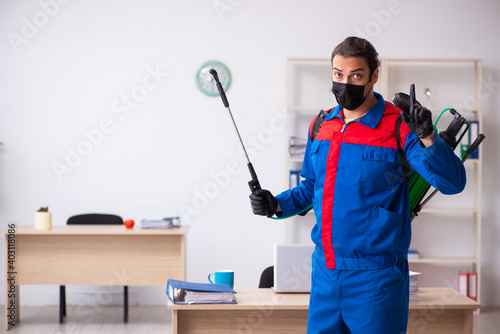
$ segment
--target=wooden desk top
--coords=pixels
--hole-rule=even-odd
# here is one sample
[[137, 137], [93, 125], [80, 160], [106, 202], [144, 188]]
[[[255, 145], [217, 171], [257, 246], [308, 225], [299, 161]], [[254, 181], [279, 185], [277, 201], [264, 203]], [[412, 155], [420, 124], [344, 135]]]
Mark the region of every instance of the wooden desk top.
[[[178, 305], [174, 304], [168, 298], [168, 309], [177, 310], [221, 310], [225, 309], [232, 310], [262, 310], [267, 308], [293, 310], [307, 310], [309, 303], [309, 294], [279, 294], [275, 293], [270, 289], [237, 289], [237, 300], [238, 304], [206, 304]], [[420, 288], [419, 292], [420, 302], [410, 302], [409, 307], [410, 310], [435, 308], [438, 309], [470, 309], [481, 308], [480, 304], [469, 298], [450, 288]]]
[[[125, 235], [185, 235], [189, 229], [189, 226], [183, 226], [179, 228], [169, 229], [143, 229], [139, 226], [135, 226], [131, 229], [127, 229], [124, 225], [70, 225], [52, 226], [52, 230], [36, 230], [33, 225], [16, 225], [15, 230], [15, 235]], [[3, 230], [2, 233], [7, 234], [9, 230]]]
[[427, 309], [432, 308], [441, 309], [472, 309], [481, 308], [480, 304], [458, 292], [458, 291], [451, 288], [419, 288], [418, 295], [421, 301], [415, 302], [410, 302], [409, 306], [410, 310], [415, 309]]

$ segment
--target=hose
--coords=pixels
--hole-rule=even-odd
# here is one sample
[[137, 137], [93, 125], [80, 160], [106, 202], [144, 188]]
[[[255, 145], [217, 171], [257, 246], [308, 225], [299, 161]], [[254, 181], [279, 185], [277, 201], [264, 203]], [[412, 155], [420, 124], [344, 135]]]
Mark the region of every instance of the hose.
[[311, 203], [310, 205], [298, 212], [284, 217], [270, 217], [271, 219], [278, 220], [285, 219], [298, 215], [307, 211], [311, 209], [313, 205]]

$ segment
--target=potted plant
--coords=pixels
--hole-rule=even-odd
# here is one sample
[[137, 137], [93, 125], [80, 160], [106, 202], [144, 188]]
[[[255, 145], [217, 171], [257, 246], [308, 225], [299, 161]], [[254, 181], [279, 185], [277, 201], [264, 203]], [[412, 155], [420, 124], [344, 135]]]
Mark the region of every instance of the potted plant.
[[48, 211], [48, 207], [42, 207], [36, 212], [35, 213], [35, 229], [40, 230], [51, 230], [52, 226], [52, 217], [51, 212]]

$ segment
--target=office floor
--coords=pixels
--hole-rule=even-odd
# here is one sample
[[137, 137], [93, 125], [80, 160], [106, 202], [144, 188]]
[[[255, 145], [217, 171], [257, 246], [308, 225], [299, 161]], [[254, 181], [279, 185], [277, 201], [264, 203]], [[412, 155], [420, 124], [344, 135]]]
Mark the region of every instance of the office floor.
[[[101, 306], [97, 309], [90, 306], [68, 306], [65, 323], [59, 325], [58, 306], [39, 306], [21, 307], [21, 322], [7, 332], [10, 334], [115, 334], [158, 333], [167, 334], [172, 333], [172, 312], [164, 306], [129, 306], [129, 323], [123, 323], [123, 306]], [[0, 331], [4, 332], [5, 322], [2, 312], [2, 318], [0, 324]]]
[[[58, 324], [58, 306], [35, 306], [21, 308], [21, 316], [22, 322], [7, 332], [11, 334], [100, 334], [162, 333], [172, 333], [172, 313], [163, 306], [139, 306], [129, 307], [129, 324], [123, 324], [123, 309], [119, 306], [112, 306], [100, 307], [97, 313], [94, 308], [87, 306], [68, 306], [67, 312], [68, 316], [66, 323]], [[500, 308], [485, 309], [478, 315], [474, 315], [474, 334], [494, 334], [499, 333], [500, 323]], [[0, 324], [0, 331], [5, 328], [3, 315]]]

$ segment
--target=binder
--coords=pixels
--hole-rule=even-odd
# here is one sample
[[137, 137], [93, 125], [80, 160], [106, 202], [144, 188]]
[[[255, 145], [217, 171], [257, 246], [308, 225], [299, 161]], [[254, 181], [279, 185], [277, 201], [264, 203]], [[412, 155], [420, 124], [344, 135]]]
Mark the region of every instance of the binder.
[[290, 170], [290, 189], [295, 187], [299, 185], [300, 183], [300, 171], [298, 170]]
[[467, 296], [475, 301], [477, 301], [477, 272], [469, 272], [468, 275], [468, 294]]
[[166, 292], [170, 300], [175, 304], [236, 304], [235, 296], [236, 292], [229, 285], [225, 284], [197, 283], [168, 279]]
[[[471, 143], [478, 137], [479, 133], [479, 125], [478, 121], [469, 121], [470, 127], [469, 131], [470, 137], [470, 143]], [[479, 155], [478, 154], [479, 147], [470, 155], [469, 159], [478, 159]]]
[[468, 132], [464, 134], [462, 139], [460, 143], [460, 158], [462, 159], [465, 157], [470, 146], [471, 138], [471, 131], [468, 131]]
[[460, 272], [459, 271], [458, 278], [458, 291], [462, 294], [466, 296], [468, 296], [468, 290], [469, 286], [468, 279], [468, 273]]

